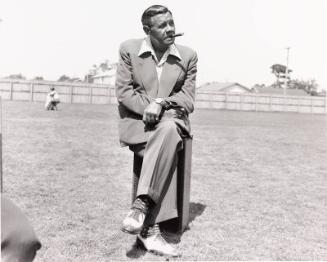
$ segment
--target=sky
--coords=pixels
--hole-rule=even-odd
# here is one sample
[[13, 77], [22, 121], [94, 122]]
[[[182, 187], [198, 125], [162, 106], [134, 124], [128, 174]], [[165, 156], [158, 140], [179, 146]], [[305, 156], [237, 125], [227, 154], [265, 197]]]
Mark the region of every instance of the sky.
[[177, 38], [176, 43], [189, 46], [197, 52], [199, 59], [197, 85], [213, 81], [224, 82], [237, 82], [249, 87], [257, 83], [269, 85], [275, 81], [275, 77], [271, 72], [270, 66], [277, 63], [286, 65], [287, 47], [289, 47], [289, 66], [293, 71], [290, 77], [305, 80], [315, 79], [321, 88], [327, 88], [327, 1], [323, 0], [170, 0], [163, 1], [143, 0], [28, 0], [0, 0], [0, 77], [21, 73], [29, 79], [40, 76], [48, 80], [56, 80], [63, 74], [73, 77], [84, 78], [93, 65], [106, 61], [117, 62], [119, 43], [131, 38], [144, 38], [144, 34], [140, 19], [144, 10], [152, 4], [161, 4], [166, 6], [172, 11], [176, 27], [176, 32], [184, 32], [184, 36]]

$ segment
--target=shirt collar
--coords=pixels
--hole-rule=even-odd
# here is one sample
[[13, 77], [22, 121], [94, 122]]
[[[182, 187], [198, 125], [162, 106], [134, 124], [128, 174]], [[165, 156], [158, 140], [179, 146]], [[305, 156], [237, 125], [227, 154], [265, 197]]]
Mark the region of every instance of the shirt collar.
[[[138, 56], [140, 56], [145, 53], [150, 52], [154, 57], [156, 60], [156, 56], [152, 45], [149, 37], [146, 37], [143, 41], [141, 45], [140, 52], [139, 50]], [[182, 60], [181, 56], [175, 44], [173, 44], [169, 46], [166, 52], [167, 53], [167, 57], [170, 55], [177, 57], [180, 60]]]

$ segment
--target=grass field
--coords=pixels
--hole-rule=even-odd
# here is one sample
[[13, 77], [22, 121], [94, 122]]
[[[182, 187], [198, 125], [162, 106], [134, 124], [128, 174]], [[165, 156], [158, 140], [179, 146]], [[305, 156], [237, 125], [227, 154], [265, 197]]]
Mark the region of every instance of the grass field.
[[[194, 136], [191, 195], [191, 217], [190, 228], [179, 237], [174, 238], [174, 245], [183, 252], [180, 260], [327, 260], [327, 115], [198, 110], [191, 116]], [[78, 105], [62, 104], [59, 111], [44, 111], [42, 103], [15, 102], [3, 101], [3, 139], [4, 193], [22, 208], [32, 223], [43, 245], [35, 261], [51, 262], [58, 261], [91, 262], [119, 260], [165, 260], [133, 247], [135, 237], [119, 232], [120, 225], [129, 207], [131, 195], [132, 154], [125, 148], [120, 148], [118, 141], [116, 107], [107, 105]]]

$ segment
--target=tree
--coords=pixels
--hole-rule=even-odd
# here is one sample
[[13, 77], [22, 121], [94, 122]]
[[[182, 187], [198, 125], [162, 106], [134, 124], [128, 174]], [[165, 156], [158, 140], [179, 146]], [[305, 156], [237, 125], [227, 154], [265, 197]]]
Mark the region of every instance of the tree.
[[66, 75], [62, 75], [57, 81], [62, 82], [82, 82], [82, 80], [78, 77], [70, 77]]
[[17, 79], [24, 80], [27, 78], [20, 73], [18, 74], [12, 74], [4, 78], [11, 79]]
[[87, 82], [92, 83], [93, 81], [93, 77], [99, 74], [102, 74], [109, 71], [114, 69], [117, 68], [117, 63], [110, 63], [110, 61], [108, 59], [103, 62], [99, 63], [99, 65], [94, 64], [87, 74], [84, 77], [84, 81]]
[[109, 60], [106, 60], [102, 63], [100, 63], [99, 68], [103, 71], [108, 71], [106, 70], [110, 69], [110, 65]]
[[37, 76], [32, 79], [34, 80], [43, 80], [45, 79], [41, 76]]
[[63, 75], [56, 81], [63, 82], [69, 82], [71, 78], [68, 76], [64, 74], [65, 75]]
[[301, 89], [312, 95], [313, 95], [317, 94], [317, 90], [318, 84], [317, 85], [316, 80], [312, 79], [308, 80], [303, 80], [295, 79], [290, 81], [290, 87], [296, 89]]

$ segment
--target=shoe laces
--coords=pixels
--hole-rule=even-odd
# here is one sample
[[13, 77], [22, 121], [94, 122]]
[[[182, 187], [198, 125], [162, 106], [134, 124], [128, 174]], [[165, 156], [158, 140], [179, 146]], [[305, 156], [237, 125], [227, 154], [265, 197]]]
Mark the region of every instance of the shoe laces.
[[148, 237], [155, 235], [157, 236], [161, 236], [161, 233], [160, 228], [158, 224], [154, 224], [153, 226], [148, 226], [144, 227], [141, 233], [141, 236], [145, 238]]
[[132, 207], [132, 209], [141, 211], [142, 213], [147, 214], [148, 210], [148, 204], [140, 199], [141, 198], [136, 198], [136, 199], [133, 204]]

